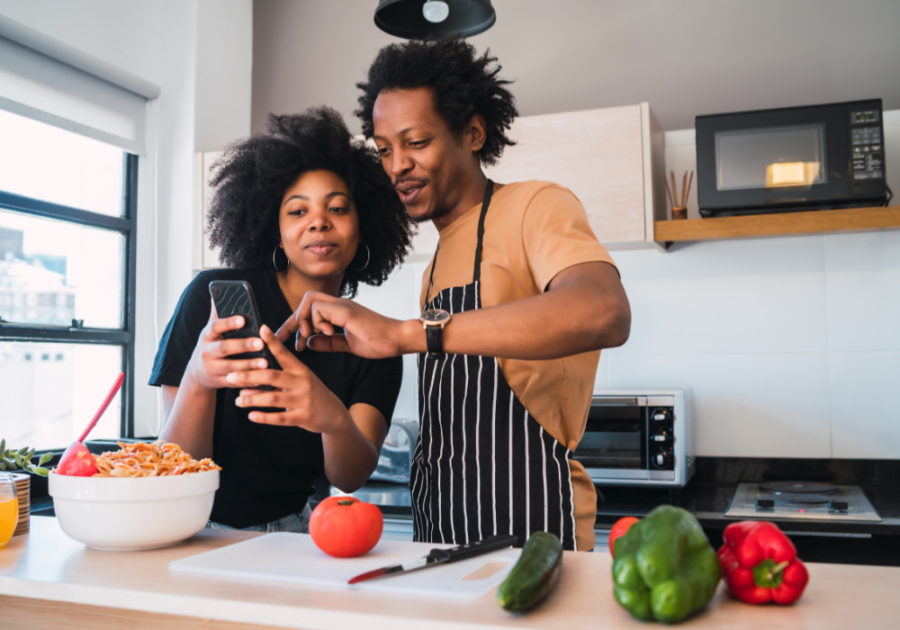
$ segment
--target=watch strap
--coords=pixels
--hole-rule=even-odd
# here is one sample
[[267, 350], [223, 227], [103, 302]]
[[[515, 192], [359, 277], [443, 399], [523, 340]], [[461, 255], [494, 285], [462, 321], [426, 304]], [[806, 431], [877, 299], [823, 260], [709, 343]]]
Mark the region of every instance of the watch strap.
[[432, 356], [438, 356], [443, 355], [443, 347], [442, 338], [443, 328], [439, 325], [426, 325], [425, 328], [428, 353]]

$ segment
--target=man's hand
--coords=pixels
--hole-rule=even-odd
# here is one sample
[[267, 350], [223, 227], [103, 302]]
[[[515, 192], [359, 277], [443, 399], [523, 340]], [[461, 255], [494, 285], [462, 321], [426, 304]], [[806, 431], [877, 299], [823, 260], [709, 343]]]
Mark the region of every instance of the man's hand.
[[[300, 350], [306, 346], [316, 351], [349, 352], [365, 358], [384, 358], [403, 354], [405, 350], [405, 340], [415, 328], [421, 328], [415, 320], [401, 321], [382, 316], [350, 300], [339, 298], [320, 292], [311, 291], [306, 293], [296, 313], [283, 324], [277, 333], [278, 340], [285, 343], [292, 335], [296, 335], [296, 349]], [[336, 327], [343, 328], [343, 333], [336, 332]]]

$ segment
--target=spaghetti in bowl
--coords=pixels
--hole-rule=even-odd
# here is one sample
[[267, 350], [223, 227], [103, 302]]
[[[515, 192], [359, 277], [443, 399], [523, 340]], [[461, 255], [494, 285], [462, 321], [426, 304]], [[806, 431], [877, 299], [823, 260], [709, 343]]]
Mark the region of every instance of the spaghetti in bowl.
[[[109, 453], [94, 457], [100, 473], [92, 477], [69, 476], [50, 472], [48, 487], [60, 526], [67, 535], [93, 549], [127, 551], [154, 549], [170, 546], [188, 538], [204, 528], [212, 511], [215, 493], [219, 485], [219, 468], [213, 464], [202, 467], [189, 466], [177, 473], [166, 465], [156, 469], [157, 474], [111, 474], [119, 463], [133, 470], [141, 470], [142, 462], [125, 461], [127, 452], [121, 457], [106, 458], [111, 463], [104, 477], [104, 459]], [[136, 445], [123, 445], [123, 450]], [[194, 467], [196, 472], [185, 470]]]

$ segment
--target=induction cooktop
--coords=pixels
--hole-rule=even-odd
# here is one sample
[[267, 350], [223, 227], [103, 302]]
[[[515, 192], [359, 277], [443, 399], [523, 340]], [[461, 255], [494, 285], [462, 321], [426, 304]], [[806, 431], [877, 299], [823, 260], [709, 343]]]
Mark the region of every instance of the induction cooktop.
[[797, 481], [780, 481], [782, 482], [740, 483], [724, 516], [829, 521], [848, 521], [881, 522], [881, 518], [859, 486]]

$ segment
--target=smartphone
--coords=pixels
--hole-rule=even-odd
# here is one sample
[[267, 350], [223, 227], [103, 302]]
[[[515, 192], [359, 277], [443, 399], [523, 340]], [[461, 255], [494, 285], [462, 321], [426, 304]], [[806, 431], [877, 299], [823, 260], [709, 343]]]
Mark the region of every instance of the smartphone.
[[[245, 281], [214, 280], [209, 283], [209, 291], [215, 305], [218, 318], [223, 319], [239, 315], [244, 318], [244, 326], [239, 329], [229, 331], [223, 334], [223, 338], [230, 339], [259, 338], [261, 321], [252, 289], [249, 283]], [[230, 355], [230, 359], [247, 359], [262, 358], [267, 361], [269, 369], [281, 369], [265, 345], [262, 350]], [[274, 389], [269, 386], [260, 386], [259, 389]]]

